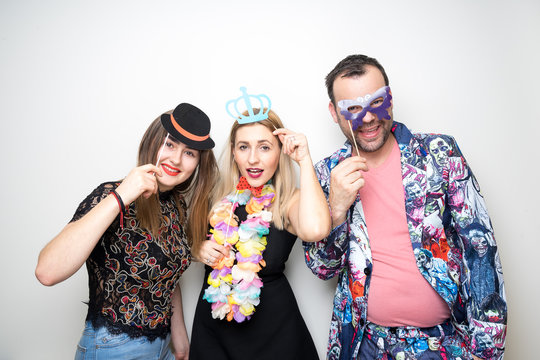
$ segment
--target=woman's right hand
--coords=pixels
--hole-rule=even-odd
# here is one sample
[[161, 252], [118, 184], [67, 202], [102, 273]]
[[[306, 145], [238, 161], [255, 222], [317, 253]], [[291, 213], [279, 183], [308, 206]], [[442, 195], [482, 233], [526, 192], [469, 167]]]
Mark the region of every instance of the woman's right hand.
[[149, 198], [152, 194], [156, 194], [158, 190], [158, 184], [156, 176], [161, 176], [162, 174], [161, 169], [152, 164], [146, 164], [132, 169], [130, 172], [117, 188], [116, 191], [120, 196], [126, 207], [134, 201], [141, 195], [145, 198]]
[[197, 260], [209, 266], [214, 266], [221, 258], [229, 256], [229, 252], [226, 247], [215, 242], [209, 240], [205, 240], [201, 245], [196, 254], [194, 254], [196, 259]]
[[[115, 197], [111, 194], [104, 198], [79, 220], [70, 223], [53, 239], [40, 252], [36, 269], [36, 276], [42, 284], [50, 286], [60, 282], [72, 276], [85, 262], [104, 233], [119, 213], [119, 207]], [[154, 165], [149, 164], [133, 168], [116, 190], [126, 207], [141, 195], [147, 198], [158, 191], [156, 176], [161, 176], [161, 170]]]

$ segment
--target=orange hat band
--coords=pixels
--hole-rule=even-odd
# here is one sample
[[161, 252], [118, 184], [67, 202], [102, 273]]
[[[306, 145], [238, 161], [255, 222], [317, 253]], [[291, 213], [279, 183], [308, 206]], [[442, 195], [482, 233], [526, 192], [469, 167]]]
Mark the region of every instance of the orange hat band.
[[184, 129], [177, 123], [172, 114], [170, 114], [171, 120], [171, 122], [175, 129], [181, 134], [187, 138], [194, 141], [201, 141], [205, 140], [209, 138], [209, 135], [203, 136], [198, 136], [191, 133]]

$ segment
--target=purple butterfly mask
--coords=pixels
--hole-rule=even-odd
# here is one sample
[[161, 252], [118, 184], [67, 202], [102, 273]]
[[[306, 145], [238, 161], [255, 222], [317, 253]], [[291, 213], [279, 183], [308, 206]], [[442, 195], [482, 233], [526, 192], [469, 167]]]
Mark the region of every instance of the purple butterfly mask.
[[346, 120], [352, 121], [352, 128], [355, 132], [363, 123], [363, 119], [367, 112], [370, 112], [378, 117], [379, 121], [384, 119], [388, 120], [392, 119], [388, 111], [391, 105], [391, 101], [392, 97], [390, 93], [390, 86], [383, 86], [372, 94], [367, 94], [363, 97], [359, 97], [355, 100], [342, 100], [337, 103], [340, 108], [340, 113], [344, 116]]

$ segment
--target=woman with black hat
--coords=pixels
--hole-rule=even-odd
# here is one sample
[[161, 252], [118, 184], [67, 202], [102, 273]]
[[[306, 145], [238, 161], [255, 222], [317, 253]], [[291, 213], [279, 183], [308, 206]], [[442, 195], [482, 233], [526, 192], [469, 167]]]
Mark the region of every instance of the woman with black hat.
[[[89, 280], [89, 307], [84, 331], [77, 348], [76, 359], [107, 359], [118, 358], [141, 359], [178, 359], [187, 358], [189, 343], [183, 319], [181, 294], [178, 279], [191, 263], [190, 246], [193, 238], [205, 237], [207, 229], [208, 197], [217, 176], [217, 168], [213, 151], [214, 143], [210, 136], [210, 120], [199, 108], [184, 102], [153, 121], [142, 138], [139, 149], [138, 165], [121, 181], [100, 184], [79, 206], [71, 221], [40, 253], [35, 274], [41, 283], [48, 286], [54, 285], [70, 277], [86, 262]], [[169, 341], [174, 346], [174, 357], [169, 348]]]

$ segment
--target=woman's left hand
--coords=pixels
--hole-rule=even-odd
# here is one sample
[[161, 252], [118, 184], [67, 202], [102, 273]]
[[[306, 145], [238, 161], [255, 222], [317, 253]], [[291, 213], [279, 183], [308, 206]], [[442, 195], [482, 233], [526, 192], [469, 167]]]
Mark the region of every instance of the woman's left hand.
[[309, 150], [307, 139], [304, 135], [300, 133], [296, 133], [288, 129], [284, 128], [273, 130], [273, 134], [278, 136], [283, 145], [282, 147], [283, 153], [289, 155], [292, 159], [298, 163], [305, 159], [310, 159]]
[[226, 247], [217, 243], [213, 241], [206, 240], [202, 242], [202, 243], [197, 253], [194, 253], [195, 259], [209, 266], [214, 266], [221, 258], [229, 256], [229, 252]]
[[173, 342], [174, 351], [173, 355], [174, 353], [175, 360], [188, 360], [189, 358], [189, 341], [186, 336], [185, 338], [181, 338], [179, 341]]
[[287, 216], [290, 222], [290, 232], [295, 234], [304, 241], [318, 241], [324, 238], [329, 234], [331, 227], [331, 220], [327, 202], [316, 175], [312, 162], [309, 150], [307, 139], [305, 135], [297, 133], [285, 128], [281, 128], [273, 131], [274, 135], [278, 136], [283, 145], [282, 146], [283, 153], [288, 155], [292, 159], [299, 165], [300, 174], [299, 189], [296, 190], [291, 200]]

